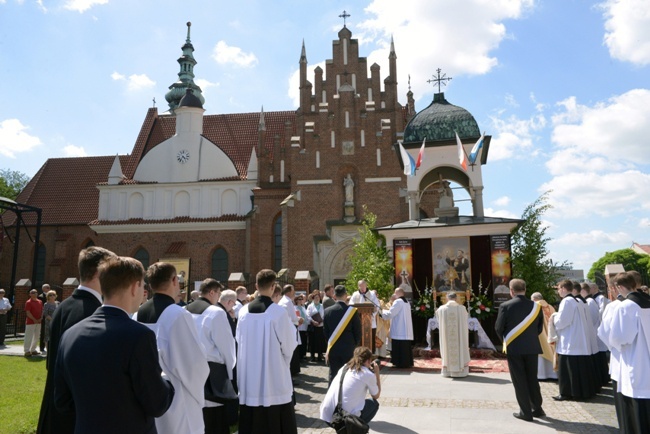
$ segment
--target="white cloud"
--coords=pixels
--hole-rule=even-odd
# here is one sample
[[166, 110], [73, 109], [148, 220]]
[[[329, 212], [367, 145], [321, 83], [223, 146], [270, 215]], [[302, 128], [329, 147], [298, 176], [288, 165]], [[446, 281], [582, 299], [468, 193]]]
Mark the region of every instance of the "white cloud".
[[127, 86], [129, 90], [134, 91], [151, 88], [155, 86], [156, 82], [152, 80], [145, 74], [133, 74], [127, 77], [123, 74], [116, 72], [111, 73], [111, 78], [116, 81], [127, 81]]
[[549, 195], [549, 202], [554, 207], [549, 211], [549, 215], [560, 216], [568, 218], [576, 218], [596, 214], [602, 216], [609, 216], [621, 214], [628, 214], [635, 211], [643, 210], [647, 212], [650, 208], [650, 198], [647, 193], [650, 189], [650, 174], [630, 170], [622, 172], [604, 173], [576, 170], [576, 165], [565, 161], [563, 166], [565, 173], [554, 178], [540, 187], [539, 191], [553, 190]]
[[604, 43], [608, 48], [611, 56], [616, 59], [633, 63], [639, 65], [650, 65], [650, 16], [647, 0], [609, 0], [599, 5], [604, 9], [605, 27]]
[[63, 6], [66, 9], [76, 11], [82, 13], [96, 5], [102, 5], [107, 4], [110, 0], [67, 0]]
[[[290, 76], [288, 81], [289, 85], [288, 91], [288, 95], [291, 99], [293, 101], [294, 107], [299, 107], [300, 103], [300, 92], [299, 88], [300, 84], [300, 72], [297, 68]], [[307, 79], [313, 84], [315, 81], [315, 76], [314, 71], [318, 66], [325, 72], [325, 60], [316, 64], [308, 65], [307, 72]]]
[[650, 227], [650, 218], [646, 218], [648, 217], [644, 218], [641, 218], [638, 223], [638, 227], [642, 228], [646, 228]]
[[518, 219], [521, 217], [507, 210], [497, 210], [490, 208], [484, 208], [484, 213], [486, 216], [493, 217], [497, 217], [514, 219]]
[[[365, 9], [367, 18], [354, 27], [360, 30], [352, 35], [360, 42], [360, 55], [367, 57], [369, 66], [376, 62], [381, 68], [381, 75], [385, 78], [388, 74], [388, 60], [391, 36], [394, 40], [395, 50], [399, 60], [397, 83], [407, 84], [410, 73], [412, 91], [417, 95], [431, 94], [431, 85], [427, 83], [431, 73], [440, 67], [448, 76], [485, 74], [498, 65], [499, 61], [492, 53], [508, 35], [504, 22], [513, 19], [520, 19], [533, 8], [536, 0], [495, 0], [491, 1], [459, 0], [452, 2], [433, 2], [429, 0], [413, 0], [405, 2], [390, 0], [374, 0]], [[297, 80], [291, 75], [289, 94], [297, 107]], [[318, 62], [307, 66], [310, 74]], [[340, 24], [333, 31], [340, 31]], [[419, 41], [414, 44], [407, 41]], [[439, 63], [444, 59], [444, 64]]]
[[521, 158], [529, 158], [536, 153], [534, 144], [536, 140], [535, 133], [543, 129], [547, 123], [545, 116], [539, 112], [528, 119], [520, 119], [513, 115], [507, 118], [500, 118], [496, 116], [490, 117], [492, 126], [495, 131], [490, 144], [490, 161], [496, 161], [504, 159]]
[[508, 206], [511, 200], [510, 197], [506, 196], [502, 196], [494, 201], [494, 204], [498, 206], [502, 206], [503, 207]]
[[561, 148], [572, 149], [583, 155], [589, 155], [605, 157], [611, 162], [650, 163], [650, 154], [647, 149], [647, 139], [650, 135], [650, 89], [633, 89], [621, 95], [613, 97], [605, 102], [600, 102], [591, 107], [578, 104], [574, 96], [557, 104], [565, 110], [553, 116], [554, 130], [552, 134], [552, 141]]
[[84, 148], [81, 146], [68, 145], [63, 148], [64, 155], [67, 157], [83, 157], [88, 155]]
[[16, 158], [16, 154], [29, 151], [33, 148], [42, 144], [40, 139], [27, 133], [29, 127], [24, 125], [17, 119], [6, 119], [0, 123], [0, 154], [10, 158]]
[[220, 86], [220, 84], [211, 82], [205, 79], [195, 79], [195, 83], [200, 87], [204, 96], [205, 96], [207, 89]]
[[592, 231], [582, 233], [572, 232], [563, 234], [562, 236], [554, 239], [549, 243], [559, 245], [565, 245], [579, 247], [585, 247], [604, 244], [613, 245], [618, 245], [623, 244], [629, 241], [630, 237], [627, 233], [623, 232], [608, 233], [601, 230], [590, 230]]
[[216, 46], [214, 47], [212, 57], [220, 64], [233, 64], [237, 66], [246, 68], [254, 66], [258, 64], [258, 60], [254, 53], [244, 53], [241, 48], [228, 45], [224, 40], [218, 42]]

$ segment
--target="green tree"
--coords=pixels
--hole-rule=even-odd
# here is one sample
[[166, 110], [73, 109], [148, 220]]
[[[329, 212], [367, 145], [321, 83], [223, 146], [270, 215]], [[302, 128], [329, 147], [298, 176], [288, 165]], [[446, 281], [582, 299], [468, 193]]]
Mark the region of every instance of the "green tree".
[[0, 169], [0, 197], [4, 197], [12, 200], [16, 199], [18, 195], [29, 181], [30, 179], [28, 176], [20, 172], [7, 169]]
[[587, 275], [590, 280], [595, 281], [596, 273], [605, 273], [605, 266], [609, 264], [621, 264], [625, 270], [636, 270], [643, 274], [646, 273], [650, 273], [650, 256], [640, 254], [629, 248], [625, 248], [612, 252], [608, 252], [602, 257], [595, 262], [593, 264]]
[[376, 290], [379, 298], [387, 300], [393, 292], [392, 280], [394, 275], [393, 262], [387, 251], [385, 238], [374, 231], [377, 216], [363, 207], [364, 214], [362, 222], [362, 227], [359, 231], [359, 236], [355, 241], [353, 248], [353, 253], [350, 257], [351, 269], [346, 278], [346, 287], [350, 293], [357, 290], [357, 282], [364, 278], [368, 283], [368, 288]]
[[513, 277], [523, 279], [527, 285], [527, 295], [537, 292], [541, 292], [546, 300], [551, 301], [555, 299], [555, 293], [553, 288], [561, 276], [557, 271], [562, 268], [571, 268], [569, 263], [554, 264], [548, 255], [547, 243], [551, 240], [546, 234], [547, 228], [542, 222], [542, 216], [552, 207], [548, 202], [548, 196], [549, 192], [545, 192], [531, 204], [527, 206], [522, 215], [523, 222], [514, 229], [511, 234], [512, 246], [512, 255], [511, 260], [513, 272]]

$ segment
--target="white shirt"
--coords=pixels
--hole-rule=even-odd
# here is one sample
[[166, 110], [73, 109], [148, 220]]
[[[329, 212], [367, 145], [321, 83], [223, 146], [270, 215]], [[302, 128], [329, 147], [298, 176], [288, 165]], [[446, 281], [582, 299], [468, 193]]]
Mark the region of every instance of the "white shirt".
[[[235, 340], [230, 331], [231, 330], [227, 314], [224, 310], [216, 306], [210, 306], [201, 314], [192, 314], [198, 334], [206, 355], [207, 361], [225, 364], [230, 379], [232, 380], [232, 375], [236, 360]], [[204, 407], [214, 407], [223, 405], [212, 401], [205, 400]]]
[[12, 306], [7, 298], [3, 297], [0, 300], [0, 314], [6, 314], [12, 307]]
[[[202, 409], [204, 405], [204, 386], [209, 374], [209, 367], [191, 314], [176, 304], [172, 304], [165, 309], [155, 324], [144, 324], [155, 332], [158, 346], [160, 365], [164, 373], [174, 386], [175, 394], [171, 405], [165, 414], [155, 420], [158, 434], [204, 434], [204, 427]], [[231, 334], [229, 324], [223, 334]]]
[[382, 310], [382, 318], [385, 320], [391, 320], [389, 338], [396, 340], [413, 340], [413, 326], [411, 314], [411, 308], [409, 303], [401, 298], [396, 298], [389, 310]]
[[243, 306], [244, 304], [238, 299], [236, 299], [236, 302], [234, 307], [233, 308], [234, 314], [235, 312], [235, 317], [238, 318], [239, 314], [239, 312]]
[[238, 367], [237, 372], [240, 404], [250, 406], [268, 406], [285, 404], [291, 401], [293, 389], [289, 366], [294, 351], [297, 345], [295, 327], [288, 319], [285, 309], [273, 303], [269, 305], [264, 313], [253, 314], [249, 313], [250, 302], [241, 309], [236, 331], [236, 338], [238, 345], [237, 361]]
[[[290, 297], [284, 294], [278, 303], [278, 305], [284, 308], [287, 313], [289, 319], [294, 326], [298, 328], [300, 317], [296, 313], [296, 309], [295, 305]], [[301, 344], [301, 339], [299, 333], [295, 333], [295, 337], [297, 344]]]
[[367, 290], [364, 295], [359, 291], [355, 291], [350, 299], [349, 305], [367, 302], [372, 303], [375, 307], [373, 308], [372, 323], [372, 328], [375, 329], [377, 328], [376, 319], [376, 313], [378, 312], [380, 304], [378, 299], [376, 295], [371, 291]]
[[[348, 369], [343, 380], [342, 408], [346, 411], [359, 417], [365, 404], [366, 394], [375, 395], [379, 392], [376, 376], [371, 370], [364, 366], [358, 371], [354, 371]], [[338, 398], [341, 376], [343, 369], [342, 367], [333, 380], [320, 407], [320, 418], [328, 423], [331, 422], [332, 416], [338, 402]]]

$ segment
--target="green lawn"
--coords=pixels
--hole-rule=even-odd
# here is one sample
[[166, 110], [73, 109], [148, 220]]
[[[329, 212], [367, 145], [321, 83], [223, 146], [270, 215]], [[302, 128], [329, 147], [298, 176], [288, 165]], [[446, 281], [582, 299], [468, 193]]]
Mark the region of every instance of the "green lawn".
[[0, 404], [0, 434], [30, 434], [36, 431], [40, 408], [46, 377], [46, 367], [45, 358], [39, 357], [28, 358], [12, 356], [0, 356], [0, 389], [2, 397]]

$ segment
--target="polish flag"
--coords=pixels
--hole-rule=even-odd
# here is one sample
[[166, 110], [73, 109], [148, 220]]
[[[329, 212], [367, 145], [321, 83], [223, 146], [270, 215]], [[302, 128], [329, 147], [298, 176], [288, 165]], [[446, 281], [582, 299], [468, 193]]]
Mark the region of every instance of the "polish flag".
[[418, 155], [415, 168], [418, 169], [420, 166], [423, 160], [424, 156], [425, 146], [426, 138], [424, 138], [423, 142]]
[[459, 163], [464, 170], [467, 171], [468, 162], [467, 157], [460, 139], [456, 131], [456, 137], [458, 152]]

